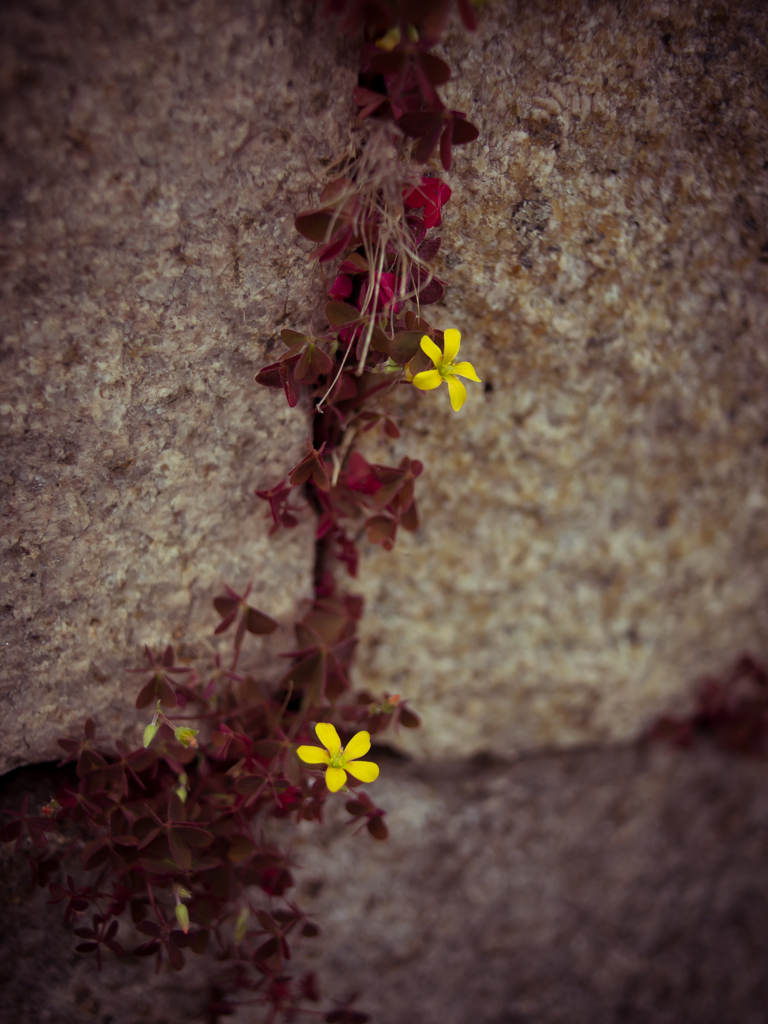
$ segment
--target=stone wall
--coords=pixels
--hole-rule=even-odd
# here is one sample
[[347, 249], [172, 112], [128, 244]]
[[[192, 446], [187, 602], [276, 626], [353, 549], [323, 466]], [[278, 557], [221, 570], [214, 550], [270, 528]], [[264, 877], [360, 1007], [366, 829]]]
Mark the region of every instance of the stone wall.
[[276, 344], [276, 330], [316, 301], [316, 284], [307, 277], [306, 244], [296, 239], [292, 215], [306, 203], [313, 184], [310, 166], [336, 155], [346, 139], [351, 75], [333, 32], [318, 35], [303, 5], [220, 3], [114, 5], [96, 0], [68, 4], [47, 2], [3, 6], [0, 198], [3, 261], [1, 313], [2, 569], [0, 768], [56, 756], [55, 737], [76, 730], [90, 712], [110, 731], [131, 725], [135, 678], [126, 690], [122, 668], [139, 663], [142, 643], [163, 645], [172, 640], [197, 651], [217, 620], [208, 603], [223, 578], [235, 585], [255, 581], [254, 603], [286, 619], [308, 592], [313, 561], [313, 524], [271, 541], [253, 487], [274, 482], [298, 461], [307, 430], [306, 411], [288, 409], [280, 396], [257, 386], [252, 378]]
[[[403, 442], [368, 453], [384, 462], [406, 451], [428, 465], [419, 488], [424, 527], [390, 554], [367, 549], [358, 583], [368, 601], [357, 677], [362, 684], [408, 693], [427, 713], [424, 730], [410, 745], [425, 754], [503, 751], [627, 738], [686, 691], [693, 678], [746, 648], [765, 653], [766, 357], [766, 14], [759, 6], [690, 3], [675, 5], [496, 4], [484, 10], [478, 34], [450, 33], [444, 49], [457, 74], [448, 98], [482, 128], [481, 142], [457, 152], [439, 272], [451, 287], [435, 320], [462, 329], [465, 351], [484, 379], [457, 417], [443, 395], [402, 389]], [[52, 755], [52, 738], [90, 710], [106, 714], [113, 729], [125, 702], [117, 669], [134, 662], [141, 643], [174, 640], [196, 651], [210, 627], [206, 601], [221, 578], [257, 581], [257, 602], [286, 618], [308, 588], [312, 526], [270, 542], [252, 488], [290, 469], [307, 428], [305, 414], [251, 383], [283, 324], [302, 325], [319, 298], [291, 217], [314, 196], [312, 170], [340, 154], [347, 140], [354, 55], [299, 2], [283, 12], [267, 4], [194, 4], [163, 11], [147, 0], [127, 16], [94, 2], [8, 9], [3, 69], [3, 322], [4, 664], [3, 765]]]
[[[291, 966], [319, 968], [328, 1000], [357, 990], [379, 1024], [400, 1024], [406, 1011], [426, 1024], [581, 1024], [585, 1020], [756, 1024], [765, 1017], [765, 767], [702, 748], [682, 755], [611, 743], [639, 734], [650, 716], [683, 698], [699, 672], [720, 669], [745, 648], [766, 655], [766, 492], [767, 14], [759, 3], [495, 3], [483, 8], [477, 35], [449, 34], [445, 50], [457, 74], [450, 101], [483, 129], [480, 143], [457, 152], [440, 274], [451, 287], [435, 321], [458, 329], [483, 380], [456, 416], [443, 394], [401, 389], [402, 444], [366, 448], [370, 458], [422, 457], [427, 468], [417, 487], [425, 526], [390, 553], [366, 549], [357, 586], [368, 598], [355, 682], [412, 696], [425, 728], [400, 740], [413, 762], [374, 752], [383, 770], [370, 795], [388, 810], [389, 844], [351, 836], [339, 797], [322, 828], [270, 823], [296, 862], [297, 896], [326, 930]], [[0, 148], [3, 562], [0, 768], [56, 756], [55, 739], [93, 712], [103, 733], [131, 727], [134, 687], [123, 674], [146, 642], [201, 652], [211, 631], [208, 600], [221, 580], [256, 583], [255, 602], [287, 621], [311, 583], [312, 523], [272, 541], [252, 487], [279, 479], [296, 462], [308, 421], [251, 379], [275, 350], [275, 329], [304, 324], [319, 295], [291, 217], [318, 194], [312, 172], [342, 152], [351, 118], [354, 54], [303, 5], [223, 0], [182, 3], [35, 0], [0, 11]], [[109, 959], [99, 977], [41, 891], [28, 898], [26, 869], [4, 848], [0, 873], [0, 1011], [20, 1023], [169, 1021], [198, 1014], [220, 965], [212, 958], [154, 977], [146, 961]], [[44, 766], [3, 777], [0, 807], [41, 807], [57, 783]], [[593, 749], [533, 753], [516, 763], [466, 757], [482, 748], [501, 754], [586, 743]]]
[[445, 393], [402, 390], [403, 441], [368, 453], [383, 463], [405, 452], [426, 462], [418, 490], [424, 524], [417, 536], [402, 535], [393, 554], [368, 549], [360, 575], [368, 603], [358, 677], [371, 686], [406, 693], [427, 710], [424, 732], [405, 737], [412, 754], [443, 756], [611, 741], [637, 735], [650, 718], [676, 702], [700, 673], [723, 668], [741, 650], [768, 653], [768, 526], [768, 346], [768, 169], [768, 11], [760, 4], [690, 3], [497, 3], [483, 11], [477, 36], [450, 35], [445, 47], [457, 78], [449, 101], [482, 129], [479, 143], [456, 152], [452, 199], [444, 212], [442, 276], [450, 286], [435, 321], [462, 330], [462, 358], [472, 360], [485, 386], [473, 385], [461, 414], [452, 413]]

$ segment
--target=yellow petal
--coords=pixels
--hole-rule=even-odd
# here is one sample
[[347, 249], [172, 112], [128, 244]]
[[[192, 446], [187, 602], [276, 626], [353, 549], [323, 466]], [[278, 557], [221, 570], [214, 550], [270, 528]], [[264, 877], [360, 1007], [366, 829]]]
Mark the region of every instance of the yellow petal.
[[438, 387], [442, 380], [437, 368], [417, 373], [413, 380], [414, 385], [421, 390], [430, 390]]
[[297, 750], [297, 754], [302, 761], [309, 764], [329, 764], [329, 756], [325, 749], [314, 746], [302, 745]]
[[371, 746], [370, 735], [367, 731], [359, 731], [348, 743], [344, 750], [343, 758], [345, 762], [361, 757], [369, 751]]
[[444, 333], [444, 358], [446, 363], [452, 362], [458, 354], [460, 345], [461, 336], [459, 331], [455, 329], [447, 329]]
[[327, 767], [325, 775], [326, 784], [330, 792], [334, 793], [338, 791], [345, 785], [347, 776], [345, 771], [340, 768]]
[[379, 776], [379, 767], [375, 763], [366, 761], [355, 761], [347, 765], [346, 770], [355, 778], [363, 782], [369, 783], [374, 781]]
[[459, 411], [466, 400], [466, 387], [454, 376], [452, 375], [447, 378], [447, 382], [449, 390], [451, 403], [454, 411]]
[[435, 366], [439, 366], [443, 361], [443, 354], [433, 340], [426, 335], [424, 335], [421, 340], [420, 345], [422, 350], [431, 360]]
[[317, 735], [320, 740], [327, 749], [331, 755], [339, 753], [341, 749], [341, 743], [340, 738], [334, 726], [329, 723], [319, 722], [315, 727]]
[[474, 381], [481, 382], [480, 378], [478, 377], [474, 368], [470, 362], [462, 362], [452, 366], [451, 369], [455, 375], [457, 374]]

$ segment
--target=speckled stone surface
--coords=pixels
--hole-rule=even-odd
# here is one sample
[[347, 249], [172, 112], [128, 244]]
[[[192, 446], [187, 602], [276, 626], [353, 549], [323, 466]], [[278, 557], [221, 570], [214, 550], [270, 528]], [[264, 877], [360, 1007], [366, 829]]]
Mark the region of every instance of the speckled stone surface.
[[[386, 810], [391, 836], [386, 844], [352, 833], [341, 795], [329, 803], [326, 826], [270, 822], [269, 833], [285, 842], [295, 865], [295, 898], [323, 929], [322, 937], [296, 942], [288, 973], [298, 977], [307, 967], [319, 971], [323, 1010], [355, 993], [376, 1024], [627, 1024], [764, 1024], [768, 985], [764, 954], [768, 935], [768, 794], [763, 763], [738, 760], [704, 747], [680, 753], [634, 746], [532, 755], [516, 764], [464, 762], [398, 763], [375, 754], [383, 773], [368, 792]], [[74, 953], [73, 925], [62, 925], [62, 905], [46, 907], [41, 890], [29, 897], [27, 866], [0, 850], [0, 1016], [17, 1024], [168, 1024], [197, 1019], [223, 966], [214, 959], [191, 956], [180, 975], [165, 967], [155, 977], [152, 962], [107, 954], [103, 974], [97, 973], [93, 957]], [[34, 809], [49, 796], [51, 782], [35, 767], [0, 781], [0, 806], [18, 806], [22, 794], [31, 792]], [[247, 1004], [226, 1021], [252, 1024], [264, 1015]], [[130, 950], [143, 939], [123, 920], [117, 938]], [[264, 906], [263, 894], [253, 893], [254, 907]]]
[[255, 582], [254, 603], [285, 619], [309, 589], [313, 558], [312, 522], [274, 541], [268, 538], [265, 509], [252, 489], [274, 482], [298, 461], [307, 431], [306, 409], [289, 410], [282, 397], [253, 383], [254, 372], [283, 346], [274, 336], [287, 317], [304, 317], [317, 292], [307, 272], [306, 249], [293, 230], [293, 214], [307, 204], [313, 179], [308, 166], [336, 155], [346, 138], [351, 83], [347, 51], [332, 32], [312, 24], [306, 5], [205, 1], [173, 5], [144, 0], [126, 7], [96, 0], [66, 3], [3, 4], [0, 33], [2, 277], [0, 284], [2, 563], [0, 570], [0, 769], [56, 755], [55, 737], [77, 730], [88, 712], [110, 731], [132, 724], [135, 676], [127, 686], [122, 667], [137, 664], [143, 642], [198, 650], [218, 620], [208, 602], [224, 578], [235, 586]]
[[404, 738], [411, 753], [424, 756], [600, 742], [636, 735], [651, 717], [678, 701], [701, 672], [722, 669], [739, 651], [768, 652], [768, 345], [768, 9], [762, 4], [688, 3], [496, 3], [483, 10], [477, 35], [451, 34], [445, 48], [457, 77], [447, 95], [482, 129], [480, 142], [456, 151], [451, 200], [444, 212], [442, 277], [450, 284], [443, 307], [431, 307], [436, 324], [462, 330], [461, 358], [472, 360], [486, 388], [474, 384], [461, 414], [452, 414], [445, 389], [418, 395], [402, 388], [403, 441], [367, 450], [371, 458], [386, 463], [406, 452], [427, 465], [417, 487], [424, 525], [416, 536], [401, 535], [394, 553], [367, 549], [360, 574], [367, 602], [357, 678], [375, 688], [408, 694], [424, 712], [424, 731]]
[[325, 929], [326, 941], [303, 949], [296, 968], [310, 963], [333, 988], [337, 978], [346, 980], [346, 994], [362, 989], [361, 1005], [377, 1024], [401, 1024], [405, 1013], [424, 1024], [610, 1024], [653, 1021], [662, 1024], [762, 1024], [768, 980], [760, 950], [768, 933], [768, 886], [761, 868], [768, 844], [765, 764], [735, 760], [703, 748], [681, 754], [631, 747], [535, 755], [515, 765], [450, 762], [395, 766], [384, 761], [381, 780], [369, 788], [373, 799], [388, 810], [390, 841], [376, 844], [365, 834], [350, 839], [345, 812], [334, 814], [320, 836], [304, 825], [292, 851], [301, 872], [297, 897]]
[[[369, 453], [384, 462], [406, 450], [428, 465], [419, 488], [424, 527], [390, 554], [367, 549], [359, 583], [368, 601], [356, 679], [410, 695], [424, 714], [425, 730], [405, 742], [424, 755], [516, 750], [629, 737], [687, 690], [691, 679], [746, 648], [766, 654], [766, 303], [768, 183], [766, 168], [766, 13], [760, 4], [586, 4], [563, 1], [533, 6], [499, 2], [484, 10], [477, 35], [448, 34], [445, 49], [457, 75], [447, 97], [483, 130], [480, 143], [457, 152], [439, 271], [451, 287], [436, 321], [458, 327], [487, 388], [474, 387], [463, 413], [454, 417], [443, 393], [403, 393], [404, 445]], [[72, 729], [87, 708], [113, 729], [127, 701], [116, 668], [131, 663], [143, 641], [198, 646], [212, 623], [203, 606], [220, 579], [257, 581], [256, 600], [286, 617], [309, 584], [312, 527], [269, 542], [252, 486], [279, 478], [294, 464], [306, 427], [303, 414], [251, 383], [283, 323], [303, 324], [318, 299], [291, 219], [318, 191], [309, 169], [339, 156], [348, 138], [353, 55], [301, 5], [196, 2], [171, 9], [143, 0], [127, 15], [95, 0], [67, 5], [43, 1], [4, 10], [2, 151], [3, 555], [2, 765], [51, 756], [53, 735]]]

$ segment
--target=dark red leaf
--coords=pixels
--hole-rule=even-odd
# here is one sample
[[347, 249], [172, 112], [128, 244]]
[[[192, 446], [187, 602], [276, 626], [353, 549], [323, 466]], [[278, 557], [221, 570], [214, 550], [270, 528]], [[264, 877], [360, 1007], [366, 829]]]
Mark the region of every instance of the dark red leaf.
[[420, 348], [409, 364], [409, 371], [414, 376], [418, 373], [433, 368], [433, 365], [429, 357]]
[[305, 212], [298, 215], [295, 220], [296, 229], [305, 237], [312, 241], [320, 243], [325, 242], [334, 219], [333, 215], [330, 211], [320, 209]]
[[314, 344], [310, 342], [295, 368], [294, 373], [296, 380], [306, 384], [314, 384], [321, 375], [331, 372], [333, 365], [332, 360], [324, 351]]
[[346, 802], [345, 807], [348, 812], [354, 816], [361, 816], [366, 814], [370, 808], [368, 805], [358, 800], [350, 800]]
[[423, 305], [433, 304], [440, 301], [444, 295], [445, 289], [443, 283], [437, 278], [433, 278], [419, 293], [419, 302]]
[[0, 828], [0, 842], [6, 843], [11, 842], [19, 838], [22, 832], [23, 827], [21, 821], [14, 821]]
[[212, 833], [211, 833], [195, 824], [187, 823], [178, 823], [173, 825], [173, 830], [178, 832], [185, 843], [196, 848], [208, 846], [213, 839]]
[[422, 53], [419, 57], [419, 61], [431, 84], [434, 86], [445, 84], [451, 78], [451, 71], [449, 65], [439, 57], [429, 53]]
[[450, 171], [452, 162], [452, 152], [451, 148], [452, 140], [452, 133], [449, 124], [442, 133], [440, 141], [440, 148], [441, 164], [446, 171]]
[[413, 532], [419, 528], [419, 518], [417, 504], [413, 499], [403, 512], [400, 519], [400, 523], [406, 531]]
[[397, 525], [395, 520], [389, 516], [381, 515], [370, 517], [366, 522], [367, 535], [370, 542], [376, 544], [382, 544], [386, 550], [391, 550], [395, 540]]
[[434, 259], [439, 251], [441, 244], [441, 236], [436, 236], [423, 243], [418, 250], [418, 256], [423, 262], [428, 263]]
[[418, 728], [421, 724], [420, 718], [413, 711], [406, 707], [402, 707], [400, 711], [399, 718], [400, 723], [406, 728]]
[[141, 945], [133, 950], [133, 955], [144, 957], [149, 956], [157, 952], [160, 948], [160, 942], [151, 942]]
[[240, 604], [238, 600], [228, 597], [220, 596], [213, 599], [214, 608], [220, 616], [224, 617], [229, 616], [232, 612], [236, 612]]
[[279, 362], [262, 368], [255, 378], [256, 382], [264, 386], [272, 388], [282, 388], [281, 365]]
[[398, 122], [399, 126], [408, 137], [415, 138], [421, 138], [433, 130], [436, 125], [438, 128], [438, 135], [443, 122], [442, 116], [430, 111], [416, 111], [414, 112], [407, 112], [402, 115]]
[[191, 852], [185, 841], [180, 836], [178, 830], [172, 828], [169, 831], [169, 844], [172, 855], [177, 865], [185, 871], [190, 869], [192, 862]]
[[182, 970], [185, 964], [185, 959], [181, 951], [172, 940], [167, 943], [167, 949], [168, 955], [172, 968], [177, 971]]
[[465, 27], [468, 31], [475, 31], [477, 27], [477, 20], [474, 8], [471, 0], [457, 0], [460, 17]]
[[156, 677], [156, 684], [157, 696], [163, 706], [168, 707], [175, 707], [177, 704], [175, 693], [173, 688], [163, 676]]
[[421, 244], [426, 234], [427, 226], [425, 220], [420, 217], [409, 215], [406, 220], [413, 242], [417, 247]]
[[383, 330], [376, 326], [373, 329], [371, 337], [371, 344], [373, 349], [383, 355], [388, 355], [390, 340]]
[[401, 50], [394, 50], [387, 52], [380, 52], [375, 54], [368, 62], [368, 70], [374, 74], [389, 75], [397, 74], [401, 70], [406, 59], [406, 54]]
[[273, 937], [269, 939], [258, 948], [254, 954], [254, 960], [263, 961], [275, 955], [279, 948], [279, 941], [277, 937]]
[[452, 124], [451, 140], [454, 145], [464, 145], [475, 141], [479, 136], [479, 130], [471, 123], [461, 118], [454, 117]]
[[420, 349], [420, 342], [424, 332], [414, 331], [398, 332], [389, 343], [388, 353], [392, 360], [400, 365], [406, 365]]
[[244, 835], [237, 835], [233, 839], [227, 852], [227, 858], [231, 864], [238, 864], [251, 858], [256, 851], [256, 845], [251, 839]]
[[157, 937], [162, 932], [160, 927], [155, 921], [141, 921], [137, 926], [137, 930], [144, 934], [154, 937]]
[[335, 326], [341, 326], [356, 322], [361, 318], [359, 310], [349, 304], [336, 300], [330, 300], [326, 306], [326, 315], [330, 323]]
[[272, 633], [278, 628], [279, 624], [275, 619], [249, 606], [246, 613], [246, 628], [248, 632], [258, 635], [264, 635]]
[[[433, 124], [420, 140], [414, 151], [414, 159], [420, 163], [426, 163], [430, 158], [437, 147], [442, 133], [443, 137], [447, 137], [443, 129], [443, 124], [442, 120], [437, 120]], [[450, 170], [450, 166], [446, 170]]]
[[262, 928], [268, 932], [277, 933], [279, 929], [274, 918], [270, 914], [263, 910], [257, 910], [257, 916]]
[[366, 826], [369, 832], [376, 840], [385, 841], [388, 837], [388, 830], [381, 816], [377, 814], [369, 819]]
[[288, 329], [284, 329], [280, 331], [283, 342], [290, 347], [303, 343], [307, 340], [307, 336]]
[[298, 403], [300, 396], [300, 388], [288, 366], [282, 363], [280, 373], [284, 391], [289, 407], [294, 408]]

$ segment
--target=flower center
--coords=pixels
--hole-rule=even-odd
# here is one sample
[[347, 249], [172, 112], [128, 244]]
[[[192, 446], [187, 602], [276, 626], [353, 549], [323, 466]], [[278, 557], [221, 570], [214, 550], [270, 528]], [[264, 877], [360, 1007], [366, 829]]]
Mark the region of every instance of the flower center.
[[336, 753], [330, 755], [330, 767], [335, 768], [339, 768], [343, 767], [344, 760], [343, 755], [343, 750], [341, 750]]

